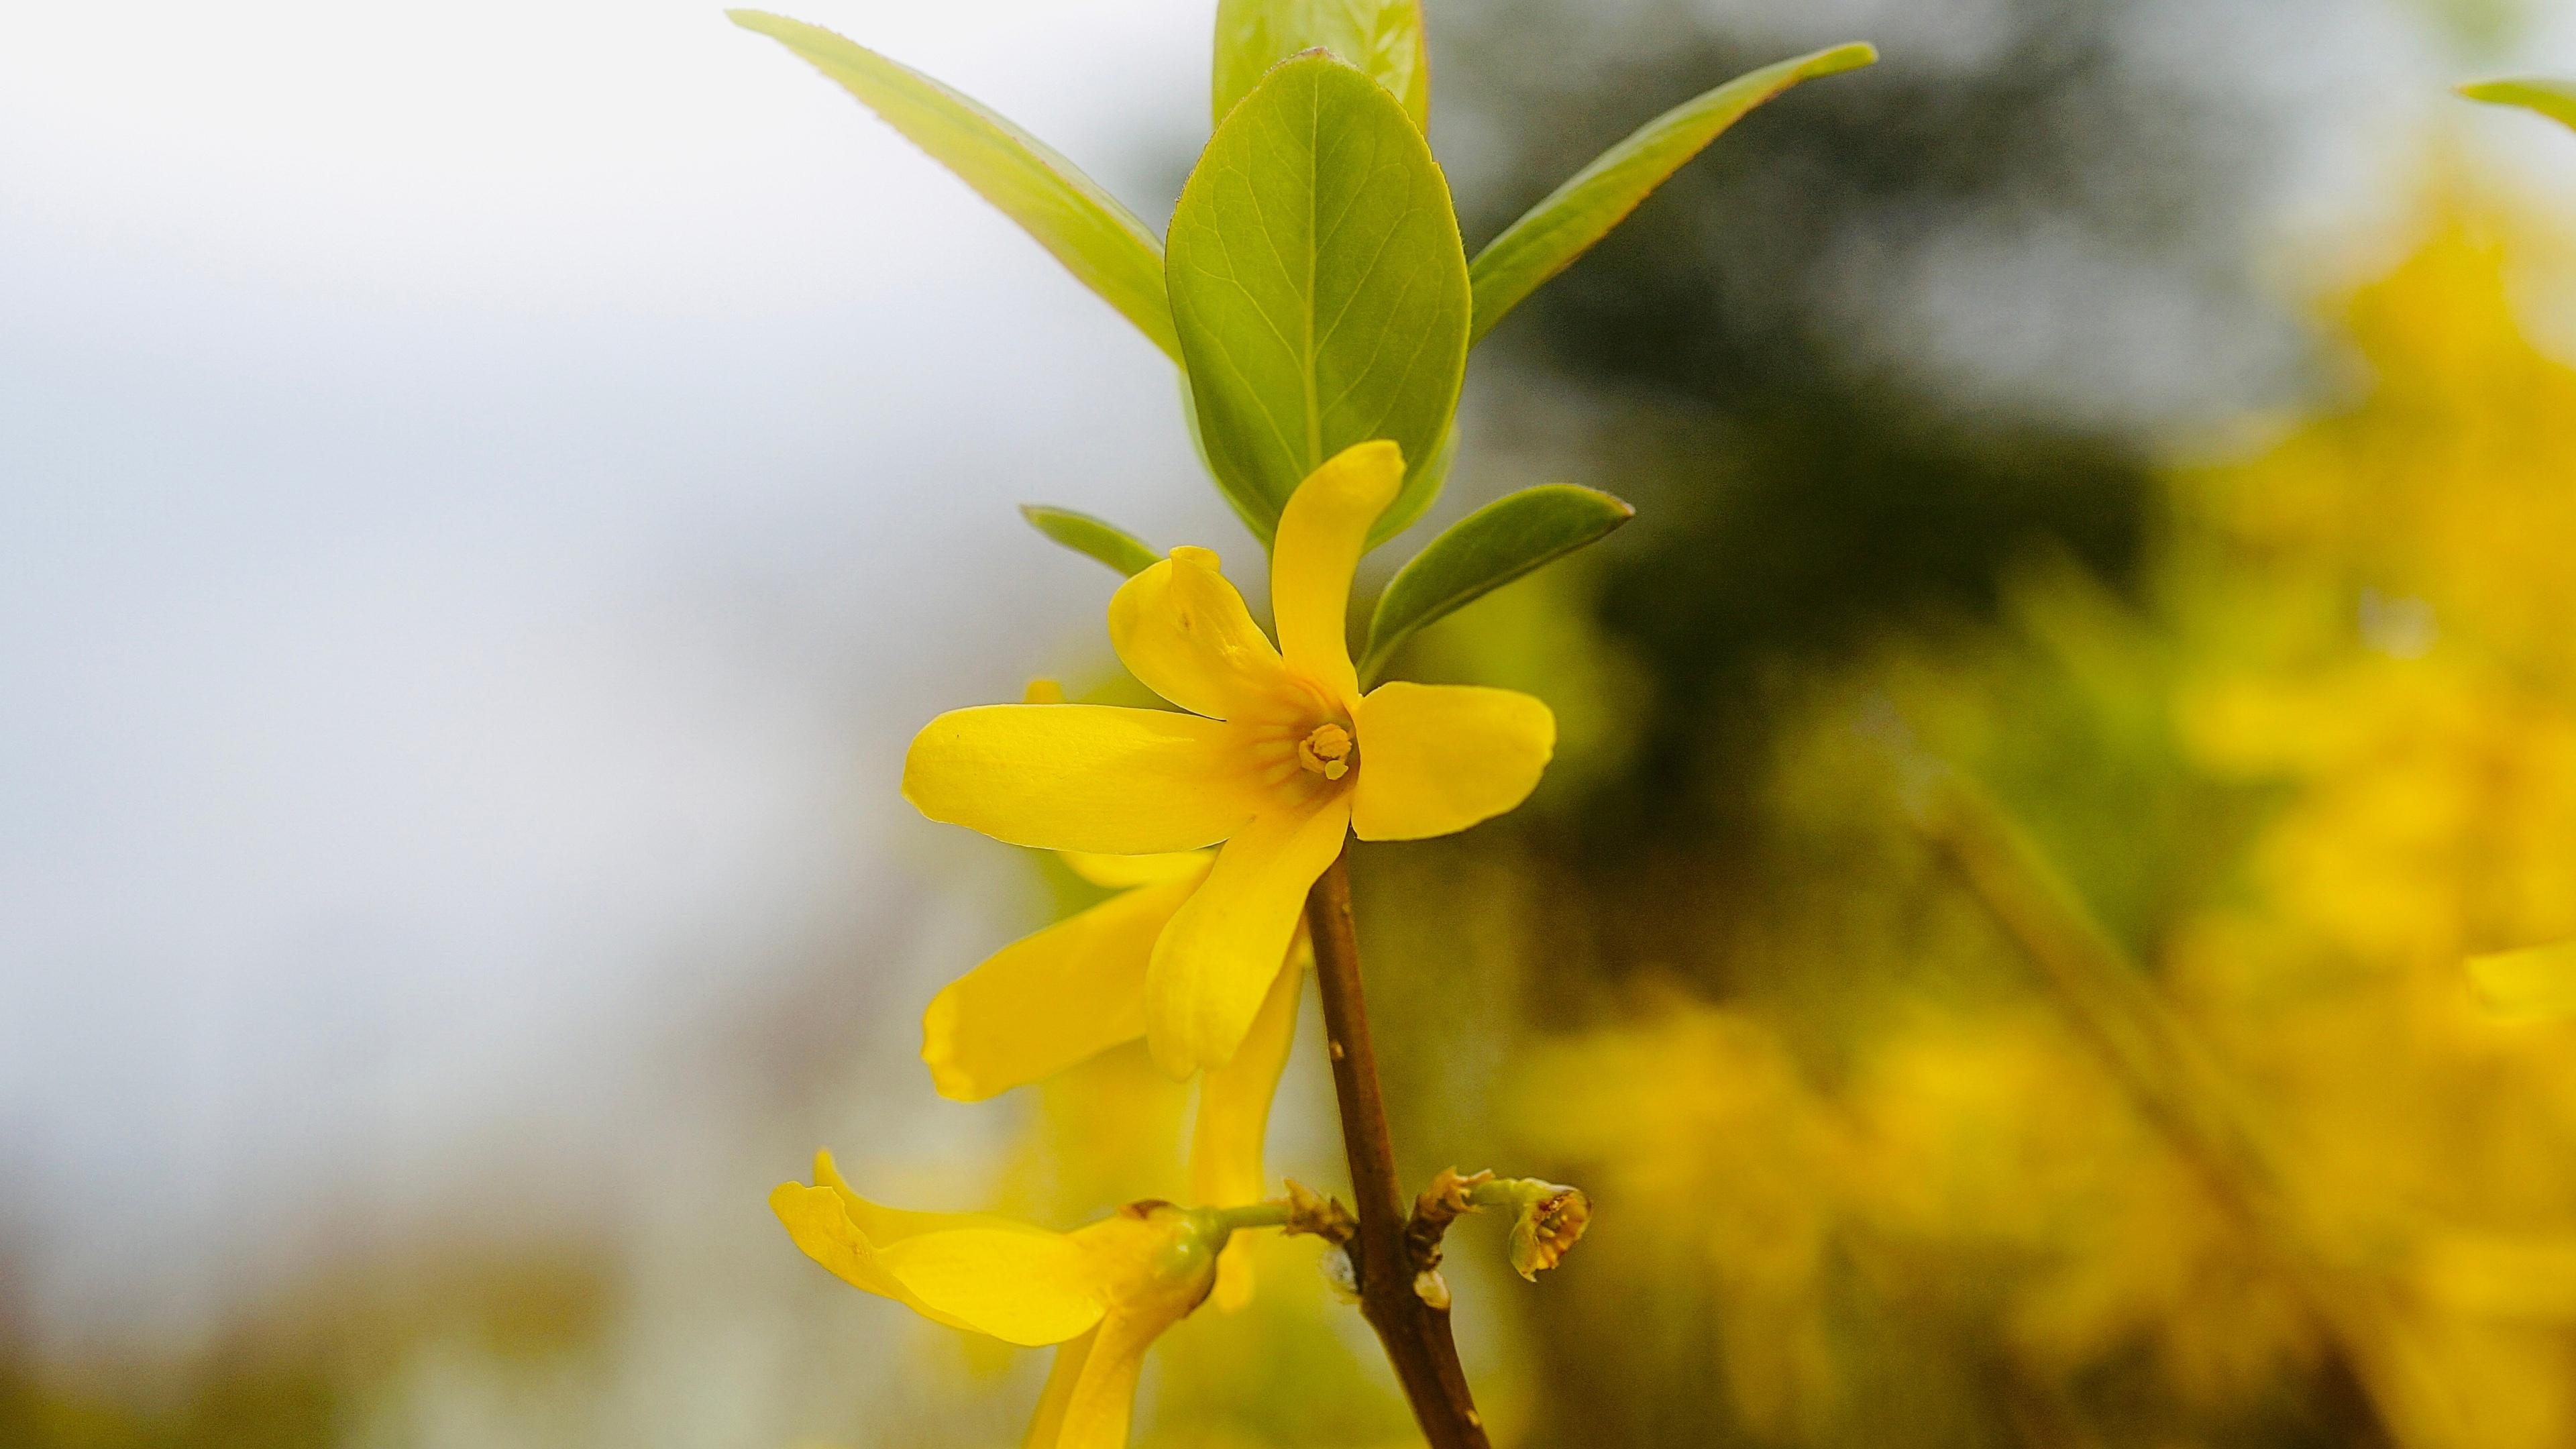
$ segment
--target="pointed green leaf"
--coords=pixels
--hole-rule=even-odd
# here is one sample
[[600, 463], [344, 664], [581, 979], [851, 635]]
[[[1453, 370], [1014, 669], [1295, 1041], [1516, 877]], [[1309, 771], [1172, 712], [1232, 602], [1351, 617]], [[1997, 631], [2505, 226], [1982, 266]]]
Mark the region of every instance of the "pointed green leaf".
[[1061, 545], [1090, 557], [1127, 576], [1134, 576], [1160, 561], [1162, 556], [1133, 535], [1097, 517], [1066, 509], [1031, 504], [1020, 507], [1024, 518], [1041, 533]]
[[1473, 337], [1481, 339], [1501, 318], [1608, 234], [1669, 177], [1748, 112], [1804, 80], [1867, 66], [1878, 57], [1868, 44], [1848, 44], [1785, 61], [1749, 73], [1664, 113], [1606, 152], [1523, 215], [1475, 257]]
[[1277, 66], [1219, 127], [1183, 191], [1171, 229], [1167, 271], [1173, 313], [1205, 451], [1222, 493], [1266, 542], [1288, 497], [1309, 472], [1348, 446], [1379, 438], [1398, 443], [1411, 469], [1402, 493], [1377, 526], [1381, 539], [1418, 515], [1438, 486], [1433, 461], [1457, 407], [1472, 299], [1448, 187], [1422, 136], [1390, 94], [1356, 70], [1326, 55], [1305, 55]]
[[1634, 509], [1622, 500], [1597, 490], [1562, 484], [1535, 487], [1506, 496], [1452, 525], [1399, 571], [1379, 598], [1360, 670], [1363, 680], [1372, 680], [1403, 641], [1422, 628], [1484, 594], [1602, 538], [1634, 517]]
[[1217, 13], [1213, 83], [1213, 116], [1218, 125], [1277, 63], [1310, 49], [1326, 49], [1375, 80], [1400, 100], [1418, 129], [1426, 124], [1429, 99], [1429, 74], [1421, 0], [1220, 0]]
[[846, 90], [1002, 211], [1177, 362], [1180, 356], [1164, 291], [1162, 248], [1131, 212], [1060, 154], [972, 99], [827, 30], [760, 11], [733, 10], [726, 13], [738, 25], [778, 40]]
[[2523, 107], [2576, 128], [2576, 81], [2533, 77], [2504, 79], [2462, 86], [2458, 93], [2467, 98], [2488, 103]]
[[2474, 991], [2481, 1004], [2498, 1015], [2524, 1019], [2546, 1019], [2576, 1016], [2576, 941], [2476, 957], [2467, 962]]

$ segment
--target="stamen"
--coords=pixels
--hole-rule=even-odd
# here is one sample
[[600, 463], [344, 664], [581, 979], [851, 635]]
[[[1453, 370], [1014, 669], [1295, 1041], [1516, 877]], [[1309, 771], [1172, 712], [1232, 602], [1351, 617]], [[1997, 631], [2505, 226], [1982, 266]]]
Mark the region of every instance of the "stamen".
[[1297, 745], [1297, 757], [1302, 768], [1337, 782], [1356, 764], [1356, 741], [1345, 726], [1335, 723], [1326, 723], [1316, 727]]

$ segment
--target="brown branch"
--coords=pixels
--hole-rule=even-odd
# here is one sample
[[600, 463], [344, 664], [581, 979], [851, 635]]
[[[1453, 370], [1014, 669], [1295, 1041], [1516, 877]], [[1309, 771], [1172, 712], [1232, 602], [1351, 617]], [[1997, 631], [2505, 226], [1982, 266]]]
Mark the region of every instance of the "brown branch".
[[1350, 896], [1347, 846], [1310, 892], [1307, 911], [1358, 1225], [1352, 1251], [1363, 1316], [1376, 1331], [1431, 1449], [1490, 1449], [1455, 1349], [1447, 1310], [1434, 1308], [1416, 1292], [1406, 1239], [1406, 1217], [1366, 1013]]

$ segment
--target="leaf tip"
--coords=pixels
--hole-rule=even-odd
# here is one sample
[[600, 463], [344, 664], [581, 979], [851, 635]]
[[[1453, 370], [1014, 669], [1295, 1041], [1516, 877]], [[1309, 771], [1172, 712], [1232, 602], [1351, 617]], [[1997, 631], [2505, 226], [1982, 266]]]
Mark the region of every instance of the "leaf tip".
[[1872, 42], [1861, 41], [1844, 44], [1818, 53], [1809, 69], [1809, 75], [1819, 77], [1867, 67], [1876, 64], [1881, 58], [1879, 50]]

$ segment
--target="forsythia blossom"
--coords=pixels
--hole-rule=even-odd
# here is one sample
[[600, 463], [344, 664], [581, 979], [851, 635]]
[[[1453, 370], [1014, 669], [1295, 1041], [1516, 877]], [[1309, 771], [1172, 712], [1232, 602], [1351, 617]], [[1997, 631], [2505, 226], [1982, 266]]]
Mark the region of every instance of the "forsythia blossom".
[[[1233, 1061], [1280, 980], [1307, 892], [1353, 834], [1372, 840], [1418, 839], [1457, 831], [1516, 807], [1534, 787], [1554, 748], [1554, 718], [1539, 700], [1508, 690], [1391, 682], [1363, 695], [1346, 641], [1347, 594], [1370, 529], [1405, 477], [1400, 450], [1383, 440], [1347, 449], [1306, 478], [1282, 512], [1272, 562], [1272, 603], [1280, 641], [1274, 649], [1208, 550], [1182, 547], [1120, 588], [1108, 611], [1112, 643], [1132, 673], [1180, 711], [1060, 704], [999, 705], [955, 711], [937, 718], [912, 742], [903, 793], [928, 816], [1030, 847], [1121, 856], [1160, 855], [1222, 845], [1201, 878], [1182, 873], [1130, 893], [1127, 910], [1082, 931], [1153, 936], [1143, 979], [1141, 1025], [1157, 1062], [1178, 1077]], [[1053, 1032], [1044, 1012], [1030, 1014], [1022, 1059], [1068, 1064], [1131, 1024], [1133, 995], [1089, 994], [1056, 970], [1067, 988], [1047, 998], [1051, 1006], [1081, 995], [1086, 1003]]]
[[848, 1188], [826, 1152], [817, 1154], [814, 1185], [781, 1183], [770, 1203], [800, 1248], [817, 1262], [856, 1287], [901, 1302], [941, 1324], [981, 1332], [1022, 1346], [1060, 1345], [1024, 1449], [1118, 1449], [1125, 1441], [1143, 1355], [1153, 1341], [1210, 1295], [1229, 1228], [1216, 1216], [1159, 1203], [1139, 1203], [1072, 1233], [1057, 1234], [994, 1215], [906, 1212], [871, 1203]]
[[[1212, 851], [1146, 856], [1063, 854], [1066, 865], [1086, 881], [1121, 893], [999, 951], [936, 995], [925, 1014], [922, 1055], [941, 1094], [955, 1101], [980, 1101], [1063, 1070], [1105, 1049], [1139, 1039], [1145, 1032], [1145, 980], [1154, 942], [1211, 869]], [[1202, 1073], [1190, 1158], [1191, 1200], [1208, 1206], [1240, 1205], [1266, 1196], [1263, 1153], [1271, 1102], [1292, 1045], [1300, 990], [1311, 952], [1301, 929], [1290, 944], [1243, 1044], [1228, 1062]], [[1223, 1256], [1215, 1299], [1228, 1312], [1243, 1305], [1253, 1289], [1248, 1243], [1236, 1243]], [[1029, 686], [1028, 704], [1062, 704], [1061, 688], [1043, 679]]]

